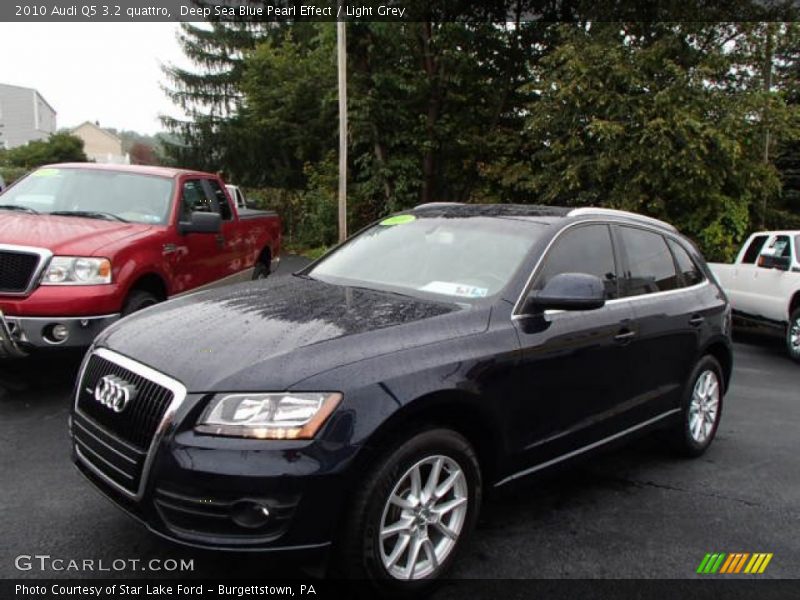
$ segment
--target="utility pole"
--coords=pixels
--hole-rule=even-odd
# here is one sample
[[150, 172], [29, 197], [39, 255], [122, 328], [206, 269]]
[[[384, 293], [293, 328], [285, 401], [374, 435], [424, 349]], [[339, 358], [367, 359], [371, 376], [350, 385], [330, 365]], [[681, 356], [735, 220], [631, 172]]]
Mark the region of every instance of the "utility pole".
[[[762, 118], [764, 129], [764, 140], [763, 157], [764, 163], [768, 165], [770, 160], [770, 156], [769, 151], [771, 138], [769, 124], [768, 106], [772, 83], [772, 78], [774, 51], [774, 38], [775, 32], [773, 23], [768, 23], [766, 27], [766, 36], [765, 53], [763, 69], [763, 88], [765, 92], [765, 103]], [[762, 201], [761, 220], [761, 229], [766, 228], [767, 196], [765, 193]]]
[[346, 43], [346, 23], [342, 20], [337, 20], [337, 59], [338, 81], [339, 119], [339, 174], [338, 209], [339, 241], [343, 242], [347, 237], [347, 133], [348, 129], [347, 116], [347, 66]]

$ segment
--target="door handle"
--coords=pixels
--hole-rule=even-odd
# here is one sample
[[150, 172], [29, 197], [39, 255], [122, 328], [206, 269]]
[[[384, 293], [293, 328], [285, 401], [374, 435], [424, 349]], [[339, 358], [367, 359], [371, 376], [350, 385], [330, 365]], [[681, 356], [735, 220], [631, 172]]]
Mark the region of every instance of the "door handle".
[[693, 315], [689, 320], [689, 324], [693, 327], [698, 327], [703, 324], [705, 320], [703, 316], [699, 315]]
[[215, 239], [218, 246], [223, 247], [225, 242], [225, 237], [221, 234], [217, 234]]
[[614, 336], [614, 340], [619, 343], [624, 345], [628, 343], [637, 335], [635, 331], [631, 330], [623, 329], [618, 334]]

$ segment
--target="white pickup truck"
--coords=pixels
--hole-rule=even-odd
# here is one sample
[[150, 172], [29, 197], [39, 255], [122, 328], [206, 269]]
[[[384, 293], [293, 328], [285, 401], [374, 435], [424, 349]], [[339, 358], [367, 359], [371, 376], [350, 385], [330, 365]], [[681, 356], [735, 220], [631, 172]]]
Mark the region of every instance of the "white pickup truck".
[[237, 208], [239, 210], [248, 208], [246, 198], [241, 188], [235, 185], [230, 184], [226, 184], [226, 188], [231, 198], [235, 203]]
[[734, 313], [734, 321], [747, 325], [762, 328], [785, 337], [789, 355], [795, 360], [800, 362], [800, 231], [770, 231], [755, 233], [748, 238], [739, 253], [734, 264], [709, 263], [709, 267], [729, 297]]

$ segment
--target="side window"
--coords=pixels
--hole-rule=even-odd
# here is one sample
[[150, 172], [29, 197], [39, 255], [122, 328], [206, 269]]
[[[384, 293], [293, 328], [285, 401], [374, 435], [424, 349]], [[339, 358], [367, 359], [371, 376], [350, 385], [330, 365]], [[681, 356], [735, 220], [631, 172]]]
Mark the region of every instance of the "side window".
[[701, 283], [704, 279], [703, 274], [687, 251], [678, 243], [672, 239], [668, 239], [668, 244], [672, 252], [678, 267], [678, 270], [683, 279], [684, 285], [688, 287]]
[[791, 258], [790, 239], [788, 235], [777, 235], [770, 245], [761, 253], [777, 258]]
[[795, 254], [796, 260], [799, 264], [800, 262], [800, 235], [796, 235], [794, 240], [795, 246]]
[[192, 212], [215, 212], [210, 200], [207, 196], [202, 185], [202, 181], [198, 179], [186, 180], [183, 185], [182, 192], [182, 200], [181, 221], [187, 221]]
[[768, 235], [758, 235], [753, 238], [745, 252], [742, 259], [742, 264], [755, 264], [756, 261], [762, 249], [768, 238]]
[[217, 180], [209, 179], [206, 182], [214, 196], [214, 198], [219, 207], [219, 211], [223, 220], [232, 220], [232, 212], [228, 200], [228, 198], [224, 190]]
[[605, 284], [607, 299], [618, 298], [618, 291], [615, 261], [609, 226], [605, 225], [576, 226], [562, 234], [547, 255], [543, 267], [537, 276], [533, 289], [541, 290], [553, 276], [562, 273], [586, 273], [599, 277]]
[[659, 234], [645, 230], [631, 227], [619, 226], [620, 239], [627, 256], [627, 270], [624, 280], [625, 296], [635, 296], [677, 289], [679, 283], [674, 261], [664, 238]]

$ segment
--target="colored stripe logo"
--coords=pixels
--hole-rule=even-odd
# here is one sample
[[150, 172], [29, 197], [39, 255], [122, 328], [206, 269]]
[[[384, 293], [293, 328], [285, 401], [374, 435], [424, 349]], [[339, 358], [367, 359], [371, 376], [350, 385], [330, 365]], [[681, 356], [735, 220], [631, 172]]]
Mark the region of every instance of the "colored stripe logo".
[[697, 574], [762, 574], [766, 569], [773, 556], [773, 553], [707, 553], [696, 570]]

